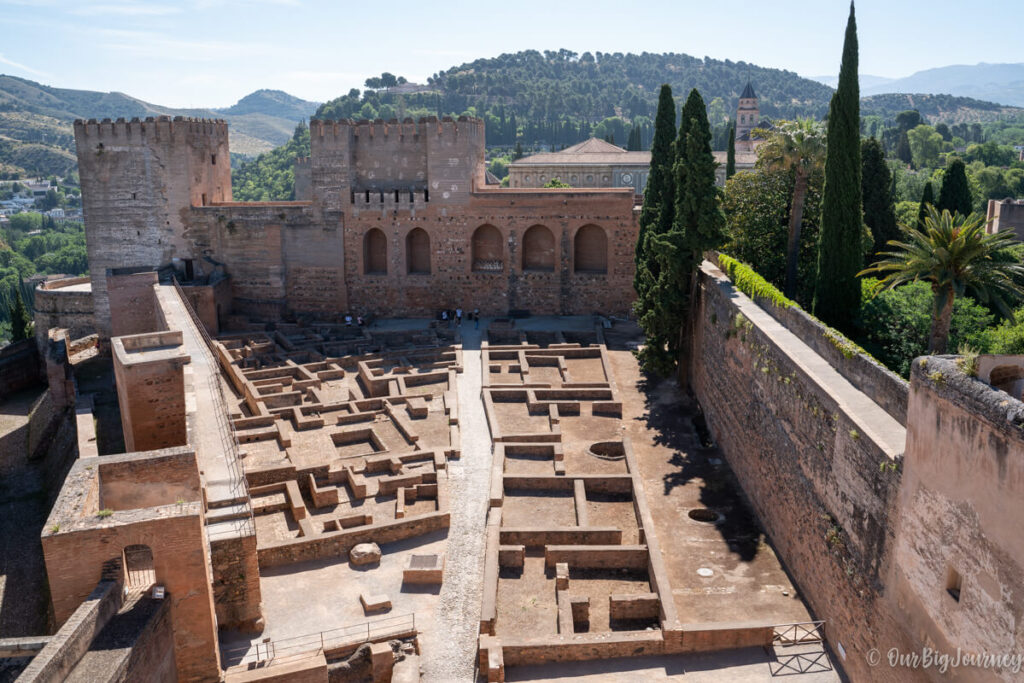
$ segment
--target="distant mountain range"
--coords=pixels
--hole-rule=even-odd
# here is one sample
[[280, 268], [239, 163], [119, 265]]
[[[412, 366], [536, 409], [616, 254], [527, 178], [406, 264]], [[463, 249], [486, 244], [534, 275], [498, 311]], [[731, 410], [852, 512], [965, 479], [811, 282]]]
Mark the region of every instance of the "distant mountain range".
[[[1024, 107], [1024, 63], [1012, 63], [996, 64], [980, 63], [975, 65], [954, 65], [919, 71], [907, 77], [897, 79], [861, 74], [860, 79], [862, 96], [890, 93], [921, 93], [946, 94], [983, 100], [1011, 106]], [[833, 88], [836, 83], [835, 75], [811, 78]]]
[[243, 98], [232, 107], [203, 109], [177, 109], [149, 103], [125, 94], [56, 88], [8, 75], [0, 75], [0, 172], [18, 170], [26, 174], [62, 174], [76, 165], [71, 121], [78, 118], [128, 118], [166, 115], [226, 119], [230, 125], [230, 146], [232, 152], [252, 156], [272, 149], [289, 141], [299, 120], [312, 116], [319, 105], [276, 90], [259, 90]]

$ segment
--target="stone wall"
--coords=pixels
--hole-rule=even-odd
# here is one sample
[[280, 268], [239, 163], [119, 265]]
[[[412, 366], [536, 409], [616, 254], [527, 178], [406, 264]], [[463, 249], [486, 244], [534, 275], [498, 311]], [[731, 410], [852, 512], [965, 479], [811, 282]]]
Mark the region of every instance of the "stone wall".
[[718, 269], [706, 262], [701, 273], [692, 369], [693, 388], [704, 411], [710, 431], [721, 448], [771, 540], [796, 581], [816, 618], [827, 620], [826, 633], [839, 662], [855, 680], [907, 680], [907, 671], [868, 667], [866, 656], [872, 648], [899, 647], [909, 652], [909, 642], [883, 598], [883, 582], [889, 568], [905, 432], [899, 423], [833, 369], [826, 360], [734, 287]]
[[67, 329], [69, 338], [73, 340], [92, 334], [95, 330], [95, 323], [93, 313], [93, 300], [89, 277], [81, 277], [42, 282], [35, 290], [33, 307], [36, 339], [40, 349], [44, 348], [48, 329], [56, 327]]
[[142, 272], [130, 273], [114, 271], [106, 276], [109, 311], [108, 329], [110, 336], [119, 336], [147, 333], [163, 328], [158, 321], [156, 300], [152, 288], [157, 282], [157, 274], [150, 269]]
[[6, 396], [38, 384], [40, 375], [39, 356], [38, 350], [35, 340], [27, 339], [22, 341], [9, 344], [0, 349], [0, 396]]
[[[1020, 533], [1024, 502], [1024, 403], [976, 378], [967, 376], [951, 359], [930, 357], [916, 360], [912, 369], [907, 447], [900, 497], [900, 522], [894, 545], [894, 560], [888, 583], [894, 613], [922, 647], [926, 645], [948, 654], [957, 652], [1024, 653], [1024, 563], [1024, 541]], [[995, 378], [997, 372], [1011, 370], [1018, 376], [1024, 376], [1020, 357], [982, 357], [980, 377]], [[1019, 680], [1019, 673], [972, 670], [973, 680]], [[994, 370], [985, 373], [986, 359]]]
[[1014, 232], [1018, 240], [1024, 239], [1024, 200], [1015, 199], [996, 200], [990, 199], [988, 203], [987, 218], [992, 221], [988, 229], [990, 232], [1010, 230]]
[[[96, 324], [102, 337], [110, 336], [110, 307], [108, 301], [106, 275], [110, 268], [154, 267], [169, 263], [173, 257], [193, 259], [191, 240], [187, 240], [187, 207], [231, 200], [230, 166], [227, 124], [222, 121], [197, 121], [163, 116], [156, 119], [124, 121], [76, 121], [74, 127], [80, 175], [82, 179], [83, 212], [87, 228], [87, 249], [93, 288]], [[195, 263], [202, 270], [202, 261]]]
[[219, 628], [250, 630], [260, 630], [262, 623], [259, 565], [257, 558], [257, 540], [255, 534], [236, 535], [226, 538], [211, 538], [210, 542], [213, 573], [213, 587], [217, 618]]

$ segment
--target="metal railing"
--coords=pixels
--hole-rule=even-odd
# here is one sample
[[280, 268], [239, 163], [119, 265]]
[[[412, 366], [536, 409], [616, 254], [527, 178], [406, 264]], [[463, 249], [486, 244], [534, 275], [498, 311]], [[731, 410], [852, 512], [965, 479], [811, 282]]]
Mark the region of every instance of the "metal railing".
[[193, 308], [175, 276], [171, 278], [177, 295], [203, 342], [204, 360], [216, 374], [213, 378], [214, 383], [211, 392], [217, 429], [222, 445], [229, 476], [229, 489], [233, 497], [245, 499], [249, 507], [247, 515], [243, 518], [231, 519], [217, 524], [230, 525], [222, 531], [212, 530], [208, 532], [211, 539], [240, 533], [250, 535], [255, 533], [255, 529], [247, 483], [240, 461], [238, 443], [232, 427], [228, 421], [228, 415], [221, 377], [226, 371], [221, 367], [214, 342]]
[[773, 645], [777, 644], [782, 646], [818, 642], [823, 642], [825, 638], [823, 630], [825, 622], [823, 619], [818, 621], [802, 622], [778, 625], [774, 625]]
[[823, 620], [807, 622], [800, 622], [773, 626], [772, 648], [766, 648], [772, 658], [768, 665], [772, 676], [783, 676], [801, 673], [811, 673], [829, 671], [833, 668], [824, 646], [825, 637]]
[[273, 664], [275, 660], [291, 659], [316, 655], [323, 652], [347, 646], [358, 646], [364, 643], [416, 632], [415, 613], [408, 613], [378, 620], [300, 636], [275, 640], [268, 639], [249, 645], [226, 649], [222, 653], [222, 661], [231, 666], [252, 664], [265, 665]]

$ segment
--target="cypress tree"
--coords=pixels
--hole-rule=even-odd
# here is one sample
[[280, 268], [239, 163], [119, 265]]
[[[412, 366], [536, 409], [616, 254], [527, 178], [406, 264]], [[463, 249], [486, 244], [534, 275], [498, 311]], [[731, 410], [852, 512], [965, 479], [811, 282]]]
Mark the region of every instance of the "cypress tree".
[[909, 142], [909, 139], [906, 131], [899, 131], [895, 154], [896, 158], [897, 158], [904, 163], [910, 165], [912, 162], [912, 153]]
[[727, 152], [726, 179], [731, 178], [736, 173], [735, 162], [735, 124], [731, 124], [729, 130], [729, 134]]
[[849, 330], [860, 308], [861, 287], [856, 274], [864, 267], [861, 240], [862, 225], [858, 61], [858, 46], [854, 6], [851, 2], [837, 89], [831, 100], [827, 125], [827, 146], [818, 255], [818, 266], [813, 305], [814, 314], [841, 330]]
[[638, 236], [635, 252], [635, 269], [634, 286], [638, 299], [634, 307], [639, 318], [650, 308], [646, 297], [648, 288], [657, 279], [658, 263], [648, 251], [647, 246], [648, 235], [666, 233], [672, 225], [675, 190], [672, 167], [674, 162], [673, 141], [675, 134], [675, 106], [670, 86], [664, 84], [661, 89], [655, 123], [655, 129], [651, 152], [651, 163], [640, 216]]
[[715, 185], [715, 170], [717, 165], [711, 150], [712, 137], [704, 103], [698, 91], [693, 89], [684, 105], [679, 135], [675, 144], [675, 214], [670, 231], [651, 236], [649, 247], [659, 262], [658, 278], [649, 291], [651, 306], [640, 321], [648, 340], [639, 358], [646, 368], [667, 375], [674, 370], [679, 373], [680, 383], [686, 384], [686, 363], [683, 357], [688, 349], [688, 314], [696, 273], [704, 251], [720, 245], [724, 237], [725, 219], [720, 207], [720, 191]]
[[925, 186], [922, 195], [917, 216], [917, 226], [919, 230], [923, 230], [924, 220], [928, 213], [926, 208], [930, 205], [934, 205], [935, 201], [934, 193], [932, 184], [929, 180]]
[[888, 241], [899, 238], [899, 230], [896, 224], [895, 209], [892, 198], [892, 175], [886, 163], [881, 145], [875, 137], [864, 139], [861, 146], [862, 160], [862, 189], [864, 220], [870, 229], [873, 237], [873, 254], [883, 251]]
[[966, 174], [964, 162], [956, 158], [948, 167], [945, 172], [936, 208], [940, 211], [947, 210], [951, 213], [959, 213], [965, 217], [971, 215], [973, 208], [973, 201]]
[[21, 294], [21, 287], [14, 287], [15, 295], [13, 305], [10, 307], [9, 312], [12, 330], [12, 341], [15, 342], [27, 339], [29, 335], [31, 320], [23, 301]]

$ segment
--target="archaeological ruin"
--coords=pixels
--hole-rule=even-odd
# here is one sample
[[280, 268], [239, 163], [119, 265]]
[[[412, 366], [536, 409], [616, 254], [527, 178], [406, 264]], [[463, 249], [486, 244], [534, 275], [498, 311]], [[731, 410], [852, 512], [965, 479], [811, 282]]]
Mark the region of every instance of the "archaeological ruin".
[[[36, 338], [0, 349], [0, 499], [6, 584], [0, 584], [0, 681], [503, 681], [588, 676], [585, 680], [673, 680], [695, 670], [725, 680], [947, 680], [937, 669], [890, 666], [873, 651], [1024, 653], [1024, 543], [1017, 532], [1024, 507], [1024, 357], [981, 356], [972, 368], [949, 356], [916, 359], [909, 384], [799, 308], [738, 289], [719, 254], [708, 253], [699, 273], [689, 368], [693, 395], [640, 373], [633, 351], [643, 342], [630, 312], [637, 209], [632, 188], [499, 188], [485, 184], [483, 125], [480, 120], [311, 121], [312, 154], [296, 165], [297, 202], [232, 202], [227, 126], [220, 121], [161, 119], [75, 122], [91, 276], [46, 283], [37, 290]], [[959, 671], [960, 680], [1012, 681], [1020, 675], [1007, 663]]]

